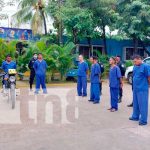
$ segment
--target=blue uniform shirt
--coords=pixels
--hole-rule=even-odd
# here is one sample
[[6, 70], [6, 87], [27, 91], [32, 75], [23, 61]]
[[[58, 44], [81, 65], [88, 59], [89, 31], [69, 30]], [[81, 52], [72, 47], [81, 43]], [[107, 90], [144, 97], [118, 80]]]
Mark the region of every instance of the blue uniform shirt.
[[136, 91], [148, 91], [149, 84], [148, 82], [148, 78], [150, 75], [150, 66], [146, 64], [142, 63], [144, 64], [142, 64], [139, 66], [134, 66], [133, 73], [133, 90]]
[[120, 84], [120, 78], [122, 77], [121, 74], [120, 68], [118, 66], [114, 66], [116, 67], [110, 68], [109, 77], [110, 87], [113, 88], [119, 88]]
[[101, 69], [99, 64], [97, 63], [95, 64], [93, 64], [91, 68], [91, 83], [100, 83], [100, 79]]
[[36, 62], [35, 60], [34, 67], [34, 68], [36, 75], [45, 75], [46, 74], [47, 64], [45, 60], [42, 60], [41, 63], [38, 59]]
[[10, 63], [6, 61], [5, 60], [2, 64], [2, 68], [4, 71], [4, 72], [8, 73], [8, 70], [11, 69], [16, 69], [16, 63], [13, 61], [10, 62]]
[[88, 64], [85, 62], [80, 63], [79, 61], [78, 68], [78, 76], [86, 77], [88, 69]]

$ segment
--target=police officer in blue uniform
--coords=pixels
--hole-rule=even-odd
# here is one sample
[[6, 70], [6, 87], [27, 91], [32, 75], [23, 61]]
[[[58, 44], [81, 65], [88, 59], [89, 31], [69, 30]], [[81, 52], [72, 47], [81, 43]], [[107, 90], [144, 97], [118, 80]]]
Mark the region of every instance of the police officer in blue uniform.
[[95, 56], [93, 56], [93, 63], [91, 67], [91, 79], [90, 77], [91, 81], [91, 89], [90, 100], [88, 101], [95, 103], [93, 104], [98, 104], [100, 101], [100, 76], [101, 72], [100, 65], [98, 63], [98, 58]]
[[139, 121], [139, 125], [147, 125], [148, 117], [148, 102], [149, 92], [150, 74], [150, 66], [146, 64], [143, 63], [142, 60], [141, 56], [138, 55], [134, 57], [134, 66], [135, 64], [133, 71], [133, 113], [129, 120], [135, 121]]
[[84, 60], [83, 56], [81, 55], [79, 55], [79, 60], [78, 69], [78, 73], [77, 88], [78, 96], [81, 96], [86, 97], [87, 95], [87, 77], [88, 69], [88, 65]]
[[30, 78], [29, 79], [30, 89], [32, 92], [32, 86], [34, 81], [35, 75], [34, 64], [37, 59], [37, 55], [38, 54], [34, 53], [32, 58], [29, 63], [28, 66], [30, 70]]
[[38, 54], [38, 59], [34, 64], [34, 68], [36, 76], [36, 89], [35, 94], [38, 94], [40, 89], [40, 84], [42, 87], [44, 95], [45, 94], [47, 94], [46, 83], [45, 84], [46, 80], [45, 82], [46, 78], [46, 74], [47, 64], [45, 60], [43, 60], [43, 57], [41, 53]]
[[122, 78], [120, 69], [116, 64], [116, 58], [112, 57], [111, 57], [109, 61], [109, 62], [111, 66], [109, 74], [109, 81], [110, 85], [109, 83], [110, 88], [111, 104], [111, 105], [110, 109], [107, 110], [110, 110], [112, 112], [114, 112], [118, 110], [118, 99], [120, 86], [123, 87]]

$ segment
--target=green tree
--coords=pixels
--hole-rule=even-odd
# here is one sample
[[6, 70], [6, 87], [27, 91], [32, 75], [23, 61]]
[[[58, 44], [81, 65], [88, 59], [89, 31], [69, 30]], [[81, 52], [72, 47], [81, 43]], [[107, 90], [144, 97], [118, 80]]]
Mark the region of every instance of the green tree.
[[138, 47], [138, 43], [141, 42], [143, 43], [143, 47], [145, 48], [145, 45], [143, 41], [147, 41], [149, 39], [150, 35], [150, 1], [148, 0], [126, 0], [128, 1], [122, 0], [118, 0], [118, 2], [117, 9], [120, 15], [118, 23], [118, 26], [119, 32], [124, 32], [129, 38], [133, 39], [134, 44], [134, 48], [137, 53]]
[[19, 2], [18, 9], [19, 9], [17, 13], [13, 15], [13, 17], [17, 22], [18, 24], [23, 23], [25, 23], [29, 21], [31, 22], [31, 27], [33, 31], [34, 34], [41, 34], [43, 30], [43, 28], [44, 26], [45, 34], [47, 34], [46, 16], [45, 12], [45, 8], [46, 2], [43, 0], [19, 0]]
[[0, 64], [2, 64], [2, 63], [5, 59], [6, 55], [10, 54], [15, 61], [16, 58], [16, 53], [17, 55], [16, 49], [16, 45], [17, 41], [13, 41], [7, 42], [4, 40], [0, 39]]
[[47, 61], [50, 68], [49, 69], [54, 72], [54, 71], [58, 71], [61, 75], [61, 79], [62, 81], [65, 76], [67, 72], [73, 64], [73, 61], [74, 55], [72, 55], [72, 50], [73, 50], [75, 46], [73, 43], [69, 43], [64, 46], [55, 45], [51, 45], [47, 50], [46, 53], [47, 55], [45, 57]]
[[76, 7], [69, 2], [67, 2], [62, 9], [62, 18], [63, 22], [68, 34], [69, 34], [73, 37], [73, 41], [76, 45], [79, 42], [80, 38], [87, 38], [89, 42], [90, 47], [91, 45], [91, 41], [90, 43], [92, 36], [93, 38], [94, 29], [93, 18], [93, 14], [87, 9], [83, 9], [79, 7]]
[[[107, 54], [107, 50], [106, 35], [106, 26], [111, 27], [115, 24], [117, 20], [118, 14], [115, 10], [116, 0], [79, 0], [78, 3], [78, 5], [82, 8], [86, 8], [90, 10], [93, 14], [94, 18], [93, 20], [95, 25], [95, 30], [97, 30], [97, 31], [100, 35], [104, 42], [104, 53]], [[70, 0], [72, 1], [74, 0]]]
[[34, 53], [39, 53], [40, 51], [43, 55], [43, 57], [46, 61], [48, 65], [48, 72], [47, 74], [50, 80], [51, 76], [52, 77], [55, 72], [59, 72], [61, 75], [61, 79], [63, 79], [67, 71], [68, 70], [69, 70], [73, 63], [73, 57], [74, 57], [71, 53], [73, 49], [76, 46], [72, 43], [69, 43], [64, 46], [60, 46], [55, 44], [50, 45], [46, 45], [46, 43], [44, 40], [40, 40], [40, 41], [34, 43], [32, 42], [28, 44], [28, 48], [25, 48], [25, 53], [21, 56], [19, 56], [17, 60], [18, 60], [18, 71], [23, 73], [27, 71], [28, 69], [28, 64]]
[[47, 14], [51, 17], [52, 20], [53, 18], [53, 25], [56, 30], [57, 28], [57, 32], [58, 44], [61, 45], [63, 44], [63, 37], [64, 27], [61, 16], [61, 9], [64, 4], [64, 0], [49, 0], [48, 3], [48, 5], [45, 10], [46, 10]]

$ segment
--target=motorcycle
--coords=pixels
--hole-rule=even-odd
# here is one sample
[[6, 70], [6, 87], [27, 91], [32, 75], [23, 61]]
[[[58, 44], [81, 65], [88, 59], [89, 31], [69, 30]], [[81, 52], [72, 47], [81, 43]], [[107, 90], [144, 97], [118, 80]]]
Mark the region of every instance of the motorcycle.
[[3, 96], [7, 96], [8, 98], [8, 102], [11, 101], [11, 106], [13, 110], [15, 108], [16, 98], [16, 73], [17, 75], [16, 69], [10, 69], [9, 68], [8, 73], [1, 73], [0, 77], [3, 77]]

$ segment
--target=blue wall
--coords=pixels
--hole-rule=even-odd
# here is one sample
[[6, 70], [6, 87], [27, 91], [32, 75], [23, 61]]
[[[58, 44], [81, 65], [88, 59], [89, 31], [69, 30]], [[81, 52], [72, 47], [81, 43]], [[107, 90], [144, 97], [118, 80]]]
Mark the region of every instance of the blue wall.
[[[107, 39], [106, 44], [107, 42], [107, 51], [108, 55], [113, 56], [120, 55], [123, 59], [124, 57], [124, 48], [127, 47], [134, 47], [134, 44], [132, 40], [119, 40], [111, 39]], [[92, 45], [95, 46], [93, 45], [103, 46], [104, 44], [103, 45], [103, 40], [92, 40]], [[81, 40], [79, 44], [88, 45], [88, 42], [85, 40]], [[140, 43], [138, 46], [138, 47], [142, 47]]]

